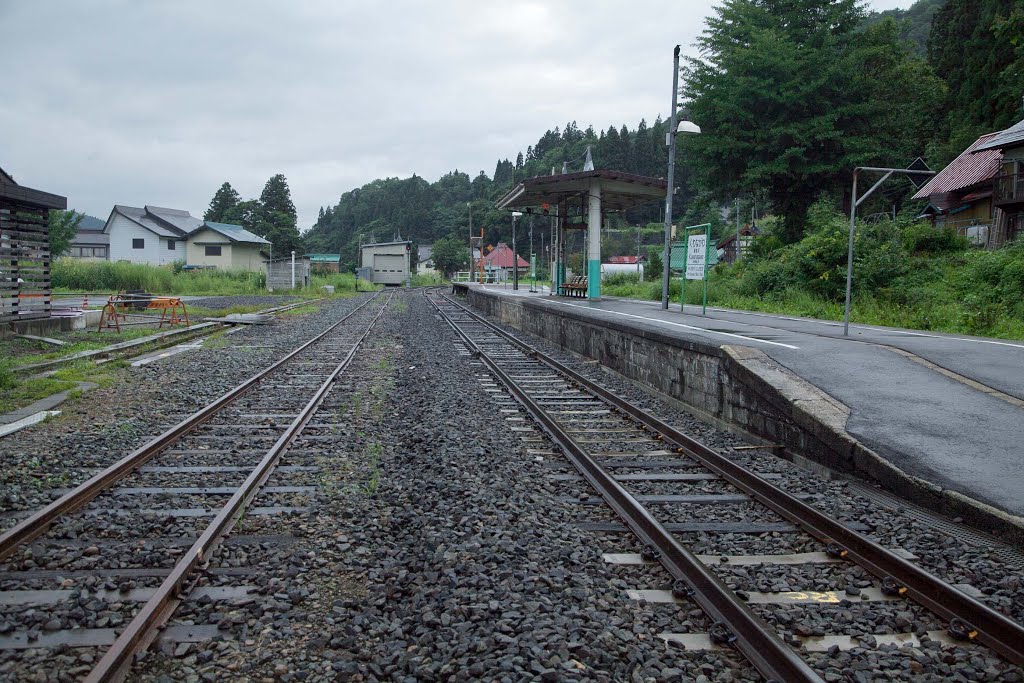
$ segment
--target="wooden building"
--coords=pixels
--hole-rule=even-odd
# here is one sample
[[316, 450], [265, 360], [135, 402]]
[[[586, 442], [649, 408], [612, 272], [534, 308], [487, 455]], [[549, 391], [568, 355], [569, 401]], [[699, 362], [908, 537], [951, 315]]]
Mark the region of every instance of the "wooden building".
[[994, 213], [994, 219], [992, 229], [992, 242], [998, 242], [997, 246], [1012, 240], [1024, 238], [1024, 119], [1013, 126], [993, 136], [975, 150], [975, 154], [1000, 153], [1001, 157], [998, 174], [992, 179], [992, 202]]
[[67, 201], [65, 197], [17, 185], [11, 176], [0, 169], [0, 324], [49, 317], [52, 309], [52, 290], [50, 264], [49, 209], [67, 209]]
[[1002, 154], [999, 150], [988, 147], [988, 143], [1000, 133], [990, 133], [981, 136], [940, 172], [934, 176], [914, 195], [914, 199], [925, 199], [929, 202], [922, 213], [937, 227], [954, 229], [961, 235], [968, 237], [974, 244], [995, 247], [1001, 246], [1005, 240], [992, 231], [995, 215], [993, 200], [993, 180], [999, 173], [1002, 161]]
[[741, 260], [744, 254], [748, 253], [753, 244], [754, 240], [761, 232], [754, 223], [743, 226], [740, 230], [740, 237], [738, 243], [736, 233], [732, 232], [722, 239], [717, 242], [716, 247], [720, 254], [720, 260], [728, 263], [732, 263], [736, 261], [738, 255]]

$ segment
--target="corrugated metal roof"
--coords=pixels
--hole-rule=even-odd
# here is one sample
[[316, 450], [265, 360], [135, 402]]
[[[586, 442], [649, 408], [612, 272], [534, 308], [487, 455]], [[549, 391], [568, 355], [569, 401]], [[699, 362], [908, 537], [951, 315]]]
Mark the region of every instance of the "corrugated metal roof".
[[978, 153], [984, 151], [993, 150], [1024, 145], [1024, 119], [1013, 126], [997, 134], [989, 140], [976, 148], [973, 152]]
[[607, 263], [614, 264], [636, 264], [641, 259], [645, 259], [645, 256], [628, 255], [623, 256], [610, 256], [607, 261]]
[[237, 242], [263, 244], [270, 244], [269, 241], [246, 230], [241, 226], [233, 224], [228, 224], [206, 221], [201, 226], [215, 231], [223, 235], [233, 242]]
[[933, 177], [914, 195], [913, 199], [928, 199], [930, 195], [963, 189], [992, 178], [999, 170], [1003, 152], [996, 150], [976, 151], [1000, 133], [990, 133], [980, 137], [938, 174]]

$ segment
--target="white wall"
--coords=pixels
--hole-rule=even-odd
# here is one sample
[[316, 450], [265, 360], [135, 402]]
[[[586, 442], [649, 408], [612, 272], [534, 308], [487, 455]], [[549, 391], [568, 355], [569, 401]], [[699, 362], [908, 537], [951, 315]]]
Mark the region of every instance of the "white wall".
[[[185, 245], [179, 242], [176, 246], [176, 250], [172, 251], [167, 248], [167, 237], [161, 237], [119, 214], [115, 214], [108, 228], [110, 239], [109, 260], [114, 261], [129, 261], [135, 263], [146, 263], [156, 265], [166, 264], [185, 259]], [[144, 239], [144, 249], [133, 249], [133, 239]]]

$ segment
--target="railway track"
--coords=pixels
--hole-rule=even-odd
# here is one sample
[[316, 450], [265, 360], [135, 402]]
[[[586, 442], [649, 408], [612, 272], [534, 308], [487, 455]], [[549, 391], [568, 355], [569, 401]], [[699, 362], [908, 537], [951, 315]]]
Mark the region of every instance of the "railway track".
[[[0, 635], [0, 650], [81, 647], [98, 648], [86, 667], [78, 667], [70, 677], [90, 681], [123, 680], [136, 654], [146, 649], [157, 637], [184, 644], [218, 636], [218, 626], [186, 622], [162, 631], [182, 602], [250, 604], [266, 591], [252, 585], [238, 585], [238, 578], [253, 575], [234, 567], [211, 567], [214, 553], [243, 517], [299, 513], [316, 488], [310, 485], [311, 464], [279, 464], [293, 444], [321, 440], [336, 426], [316, 416], [338, 381], [395, 295], [376, 294], [320, 334], [157, 437], [0, 534], [1, 606], [26, 611], [38, 627], [17, 633], [8, 622]], [[35, 563], [35, 549], [51, 545], [68, 549], [63, 566], [40, 568]], [[236, 539], [254, 556], [273, 539]], [[53, 589], [58, 577], [66, 582]]]
[[[539, 458], [565, 455], [575, 471], [550, 475], [574, 491], [564, 501], [597, 511], [601, 502], [614, 511], [614, 517], [583, 525], [595, 532], [614, 533], [628, 530], [638, 539], [641, 553], [606, 554], [607, 561], [640, 566], [660, 563], [672, 578], [670, 586], [630, 591], [630, 598], [657, 603], [696, 604], [707, 616], [709, 627], [705, 633], [661, 635], [668, 643], [690, 649], [727, 648], [738, 651], [769, 681], [820, 681], [823, 677], [812, 666], [814, 651], [851, 649], [870, 642], [916, 646], [930, 640], [942, 647], [986, 646], [1016, 666], [1024, 665], [1024, 627], [985, 605], [964, 586], [954, 587], [916, 566], [901, 549], [887, 549], [869, 539], [857, 525], [833, 519], [772, 482], [779, 476], [745, 467], [742, 456], [727, 458], [618, 397], [563, 364], [524, 343], [448, 297], [433, 293], [429, 300], [498, 384], [487, 382], [484, 388], [501, 401], [511, 428], [536, 445], [532, 452]], [[786, 565], [817, 565], [828, 579], [846, 584], [845, 591], [806, 585], [789, 591], [757, 591], [758, 587], [776, 583], [770, 572]], [[905, 610], [907, 633], [872, 633], [872, 612], [895, 604]], [[697, 555], [680, 539], [695, 534], [729, 537], [728, 549]], [[800, 626], [803, 617], [824, 607], [842, 608], [834, 634], [820, 629], [820, 613], [813, 627]], [[777, 553], [752, 540], [767, 532], [779, 536], [778, 545], [801, 552]], [[558, 447], [557, 452], [541, 449], [544, 442], [534, 424]]]
[[[132, 358], [139, 355], [159, 350], [185, 342], [207, 337], [226, 328], [236, 326], [222, 320], [208, 319], [204, 322], [195, 323], [187, 327], [159, 332], [147, 337], [116, 343], [104, 348], [80, 352], [57, 358], [16, 366], [14, 371], [22, 374], [41, 373], [55, 370], [67, 365], [83, 361], [92, 361], [98, 365], [115, 360]], [[249, 316], [270, 316], [321, 301], [321, 299], [309, 299], [252, 312]]]

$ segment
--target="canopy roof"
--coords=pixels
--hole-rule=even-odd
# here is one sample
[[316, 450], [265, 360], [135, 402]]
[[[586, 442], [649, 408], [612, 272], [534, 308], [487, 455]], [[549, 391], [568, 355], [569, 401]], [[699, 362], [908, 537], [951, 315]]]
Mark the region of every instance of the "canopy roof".
[[602, 209], [607, 212], [621, 211], [647, 202], [663, 199], [667, 192], [667, 182], [663, 179], [636, 175], [610, 170], [594, 170], [572, 173], [533, 177], [520, 183], [496, 203], [497, 209], [514, 210], [540, 207], [544, 204], [556, 205], [560, 201], [582, 196], [589, 192], [591, 183], [596, 180], [600, 183]]

